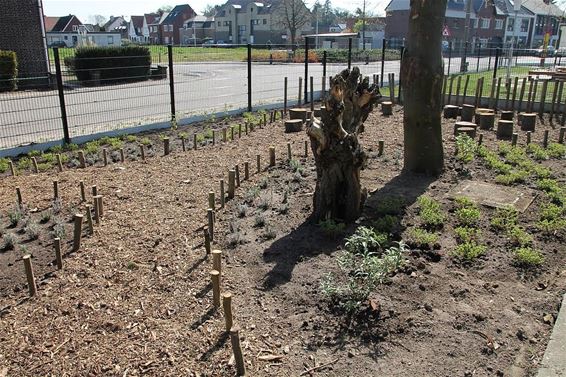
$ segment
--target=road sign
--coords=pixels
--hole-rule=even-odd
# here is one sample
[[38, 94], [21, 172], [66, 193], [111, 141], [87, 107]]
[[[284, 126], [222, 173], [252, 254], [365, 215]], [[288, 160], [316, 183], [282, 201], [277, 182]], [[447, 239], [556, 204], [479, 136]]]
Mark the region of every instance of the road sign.
[[445, 25], [442, 32], [443, 37], [450, 37], [451, 35], [450, 29]]

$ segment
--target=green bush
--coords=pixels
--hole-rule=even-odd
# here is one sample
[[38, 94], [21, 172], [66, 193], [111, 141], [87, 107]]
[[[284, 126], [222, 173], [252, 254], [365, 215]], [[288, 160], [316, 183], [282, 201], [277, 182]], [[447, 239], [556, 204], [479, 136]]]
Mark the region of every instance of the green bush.
[[16, 80], [18, 71], [17, 66], [18, 66], [17, 61], [16, 53], [12, 51], [0, 51], [0, 92], [5, 91], [10, 91], [16, 89]]
[[79, 81], [86, 84], [93, 84], [94, 76], [94, 72], [99, 72], [101, 82], [108, 83], [112, 83], [124, 81], [130, 81], [145, 80], [149, 78], [151, 61], [150, 51], [147, 47], [139, 46], [126, 46], [124, 47], [81, 47], [76, 49], [74, 59], [66, 59], [65, 63], [69, 69], [73, 71]]

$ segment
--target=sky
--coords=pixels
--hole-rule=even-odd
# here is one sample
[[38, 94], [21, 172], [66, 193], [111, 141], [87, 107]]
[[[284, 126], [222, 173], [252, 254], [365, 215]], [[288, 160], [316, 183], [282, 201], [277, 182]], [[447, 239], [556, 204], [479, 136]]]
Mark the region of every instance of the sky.
[[[142, 15], [156, 10], [163, 5], [189, 4], [198, 14], [202, 14], [203, 10], [207, 4], [215, 5], [219, 4], [223, 4], [225, 0], [214, 1], [214, 0], [112, 0], [43, 0], [44, 15], [49, 16], [62, 16], [70, 14], [74, 14], [84, 23], [92, 22], [90, 16], [98, 14], [107, 18], [112, 15], [119, 16]], [[362, 8], [363, 0], [331, 0], [332, 6], [347, 9], [353, 12], [358, 7]], [[384, 9], [390, 0], [366, 0], [366, 6], [368, 11], [372, 11], [373, 13], [384, 14]], [[314, 0], [306, 0], [305, 2], [309, 7], [314, 4]]]

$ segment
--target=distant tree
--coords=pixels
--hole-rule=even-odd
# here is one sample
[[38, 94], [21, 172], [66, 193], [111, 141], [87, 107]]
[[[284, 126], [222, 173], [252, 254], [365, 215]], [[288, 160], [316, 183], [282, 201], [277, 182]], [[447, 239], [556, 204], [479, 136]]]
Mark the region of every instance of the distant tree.
[[215, 5], [207, 4], [202, 12], [204, 16], [209, 17], [215, 16], [218, 11], [219, 11], [220, 7], [219, 5]]
[[335, 21], [339, 20], [343, 20], [347, 18], [352, 17], [352, 13], [349, 10], [341, 8], [334, 8], [333, 12], [335, 17]]
[[323, 25], [327, 25], [326, 26], [330, 25], [334, 23], [335, 17], [333, 10], [332, 5], [330, 0], [325, 0], [325, 1], [322, 7], [321, 17], [319, 22]]
[[311, 13], [302, 0], [282, 0], [277, 8], [275, 9], [274, 16], [276, 24], [283, 27], [289, 31], [290, 35], [290, 42], [293, 49], [297, 38], [297, 34], [300, 29], [311, 21]]
[[105, 16], [96, 14], [98, 15], [90, 15], [89, 17], [89, 21], [94, 24], [97, 25], [102, 26], [107, 22], [107, 18]]
[[173, 8], [173, 6], [171, 5], [164, 5], [159, 8], [158, 7], [157, 13], [162, 14], [168, 12], [170, 12]]

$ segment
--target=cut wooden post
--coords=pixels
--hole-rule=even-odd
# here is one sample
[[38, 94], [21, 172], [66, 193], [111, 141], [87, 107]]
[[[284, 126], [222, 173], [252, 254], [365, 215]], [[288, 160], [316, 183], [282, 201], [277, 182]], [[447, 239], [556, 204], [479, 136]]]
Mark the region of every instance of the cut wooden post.
[[23, 201], [20, 187], [16, 187], [17, 201], [19, 207], [21, 208], [23, 203]]
[[499, 120], [497, 128], [497, 138], [509, 138], [512, 136], [513, 132], [513, 121], [503, 120]]
[[260, 173], [261, 171], [261, 156], [262, 155], [258, 154], [256, 156], [256, 163], [257, 173]]
[[220, 182], [220, 202], [221, 208], [224, 208], [225, 204], [225, 194], [224, 179], [221, 179]]
[[164, 139], [163, 137], [164, 154], [165, 155], [169, 155], [170, 153], [170, 139], [167, 137], [165, 137]]
[[518, 107], [517, 111], [520, 112], [522, 111], [523, 103], [524, 96], [527, 84], [527, 79], [525, 76], [522, 80], [521, 88], [520, 93]]
[[526, 134], [526, 144], [529, 145], [531, 143], [532, 133], [531, 131], [527, 131]]
[[292, 157], [291, 144], [289, 141], [287, 144], [287, 151], [288, 157], [288, 161], [291, 161]]
[[99, 207], [98, 196], [94, 196], [93, 199], [94, 213], [94, 217], [96, 224], [100, 224], [100, 214]]
[[452, 93], [453, 85], [455, 77], [452, 75], [450, 78], [450, 83], [448, 87], [448, 97], [447, 104], [452, 104]]
[[306, 139], [304, 142], [304, 157], [307, 158], [308, 156], [308, 142]]
[[53, 195], [54, 200], [59, 198], [59, 191], [58, 182], [59, 181], [55, 180], [53, 182]]
[[183, 152], [186, 152], [186, 139], [185, 137], [181, 137], [182, 149]]
[[298, 108], [294, 108], [289, 110], [289, 120], [301, 120], [304, 124], [307, 120], [307, 111], [306, 109]]
[[236, 165], [234, 169], [235, 173], [236, 185], [236, 187], [240, 187], [240, 178], [239, 169], [239, 165]]
[[379, 140], [378, 143], [378, 156], [382, 156], [384, 151], [384, 140]]
[[507, 110], [509, 110], [509, 105], [511, 90], [511, 79], [509, 78], [510, 79], [506, 79], [505, 84], [506, 89], [505, 108]]
[[193, 149], [196, 150], [197, 150], [197, 134], [195, 134], [197, 133], [193, 134]]
[[83, 216], [82, 214], [75, 214], [74, 217], [74, 234], [72, 251], [75, 252], [79, 250], [81, 245], [82, 232]]
[[233, 126], [232, 125], [230, 129], [231, 131], [231, 139], [233, 142], [234, 138], [234, 131], [235, 127]]
[[125, 158], [124, 149], [122, 148], [121, 147], [119, 151], [120, 155], [120, 159], [121, 163], [124, 163], [125, 162]]
[[492, 112], [480, 112], [475, 116], [479, 117], [479, 125], [480, 129], [487, 130], [493, 129], [495, 122], [495, 114]]
[[249, 162], [244, 162], [244, 180], [249, 180]]
[[[467, 94], [470, 77], [469, 75], [466, 75], [466, 79], [465, 81], [463, 93], [461, 101], [461, 104], [463, 104], [466, 98]], [[459, 104], [457, 103], [456, 105], [458, 106]]]
[[222, 131], [223, 142], [227, 142], [227, 129], [225, 128], [223, 128]]
[[532, 103], [531, 101], [533, 93], [534, 85], [534, 80], [529, 79], [529, 90], [527, 94], [527, 102], [526, 111], [528, 112], [532, 112]]
[[103, 197], [102, 195], [98, 195], [96, 196], [97, 200], [97, 203], [99, 212], [99, 216], [100, 218], [104, 217], [103, 201]]
[[477, 107], [481, 107], [482, 105], [483, 87], [484, 83], [484, 79], [482, 76], [479, 80], [479, 85], [478, 96], [476, 100], [475, 105]]
[[239, 327], [233, 326], [230, 330], [230, 335], [232, 347], [234, 358], [236, 364], [237, 376], [245, 376], [246, 372], [243, 356], [240, 343], [239, 332]]
[[242, 126], [240, 123], [238, 126], [238, 138], [241, 139], [242, 135]]
[[[10, 160], [8, 163], [9, 164], [10, 172], [12, 176], [16, 176], [16, 174], [14, 166], [13, 161]], [[62, 167], [61, 170], [62, 172]]]
[[83, 181], [80, 181], [80, 185], [79, 183], [80, 189], [81, 200], [82, 202], [86, 201], [85, 186]]
[[513, 90], [512, 94], [511, 107], [507, 110], [514, 111], [515, 109], [515, 104], [517, 92], [518, 83], [519, 77], [515, 77], [514, 79]]
[[213, 270], [208, 274], [210, 274], [212, 283], [213, 299], [213, 303], [214, 307], [219, 307], [220, 305], [220, 275], [219, 271]]
[[499, 99], [500, 95], [501, 83], [502, 78], [500, 76], [497, 80], [496, 95], [495, 100], [495, 104], [494, 109], [497, 110], [499, 109]]
[[544, 80], [542, 85], [541, 94], [539, 105], [539, 109], [538, 114], [541, 119], [542, 119], [544, 111], [544, 108], [547, 91], [548, 84], [548, 80]]
[[326, 77], [324, 76], [322, 76], [321, 89], [321, 100], [323, 100], [326, 95]]
[[56, 156], [57, 162], [57, 164], [59, 172], [62, 172], [63, 171], [63, 167], [62, 163], [61, 154], [57, 154]]
[[299, 119], [290, 119], [284, 121], [285, 133], [289, 133], [300, 132], [302, 129], [303, 124], [303, 120]]
[[387, 116], [389, 116], [393, 114], [392, 108], [393, 106], [393, 102], [391, 101], [383, 101], [382, 104], [381, 109], [382, 107], [382, 115]]
[[212, 209], [215, 209], [215, 193], [213, 191], [209, 191], [208, 196], [208, 207]]
[[464, 121], [470, 122], [472, 121], [474, 116], [475, 108], [473, 105], [468, 104], [464, 104], [462, 105], [461, 116], [461, 120]]
[[457, 79], [456, 92], [456, 97], [455, 101], [456, 105], [459, 104], [460, 99], [460, 95], [461, 81], [462, 77], [460, 74]]
[[558, 105], [556, 113], [556, 121], [559, 121], [560, 119], [560, 115], [562, 106], [561, 101], [562, 103], [562, 96], [563, 94], [564, 82], [562, 81], [559, 82], [559, 87], [557, 99], [557, 103]]
[[205, 250], [207, 255], [211, 253], [211, 245], [210, 234], [207, 228], [205, 228], [203, 229], [204, 233], [204, 240]]
[[29, 295], [34, 297], [37, 293], [37, 289], [33, 270], [31, 259], [31, 255], [24, 255], [22, 258], [24, 262], [25, 271], [27, 279]]
[[452, 105], [445, 105], [443, 110], [443, 114], [444, 118], [449, 119], [456, 119], [458, 115], [458, 106]]
[[546, 148], [548, 147], [549, 131], [550, 130], [545, 130], [544, 132], [543, 143], [543, 147]]
[[516, 146], [518, 138], [518, 132], [517, 134], [516, 132], [512, 134], [512, 143], [511, 141], [512, 146]]
[[559, 131], [559, 134], [558, 143], [562, 144], [565, 141], [566, 127], [561, 127]]
[[275, 153], [275, 147], [271, 146], [269, 149], [270, 161], [269, 166], [271, 167], [275, 166], [275, 160], [276, 162]]
[[214, 270], [215, 270], [219, 272], [221, 277], [222, 275], [221, 262], [222, 252], [221, 250], [215, 249], [216, 250], [212, 250], [211, 255], [212, 253], [213, 269]]
[[216, 143], [216, 131], [214, 130], [212, 130], [212, 145], [214, 146]]
[[532, 95], [531, 104], [529, 112], [533, 112], [534, 106], [536, 100], [536, 96], [538, 88], [538, 80], [535, 80], [534, 82], [534, 86]]
[[556, 105], [556, 101], [558, 93], [558, 88], [559, 86], [558, 82], [554, 81], [551, 104], [549, 119], [549, 120], [552, 125], [554, 118], [555, 107]]
[[94, 196], [98, 195], [97, 188], [96, 184], [95, 186], [94, 184], [92, 187], [92, 195]]
[[227, 292], [226, 292], [222, 294], [222, 300], [223, 308], [225, 319], [225, 327], [227, 332], [229, 332], [232, 327], [233, 323], [232, 306], [232, 297], [231, 293]]
[[314, 77], [312, 76], [310, 76], [310, 107], [312, 113], [314, 110]]
[[228, 198], [230, 199], [234, 198], [235, 192], [235, 170], [230, 170], [228, 173]]
[[214, 242], [214, 210], [211, 208], [210, 207], [207, 211], [208, 228], [211, 241], [212, 242]]
[[140, 144], [140, 149], [141, 157], [142, 161], [145, 160], [145, 146], [142, 144]]
[[88, 233], [91, 235], [95, 234], [94, 233], [94, 229], [92, 213], [92, 206], [89, 204], [87, 204], [86, 207], [87, 223], [88, 229]]
[[497, 86], [497, 79], [493, 77], [492, 82], [491, 89], [487, 107], [492, 108], [490, 109], [495, 109], [496, 107], [495, 91]]
[[248, 135], [248, 130], [249, 126], [248, 122], [245, 122], [244, 128], [245, 126], [245, 134]]
[[80, 166], [82, 168], [86, 168], [86, 165], [84, 153], [83, 151], [78, 151], [78, 154]]
[[55, 238], [54, 241], [54, 247], [56, 263], [59, 270], [63, 268], [63, 264], [61, 250], [61, 242], [60, 238]]
[[459, 121], [454, 124], [454, 134], [456, 137], [459, 133], [459, 131], [458, 130], [462, 128], [473, 128], [473, 129], [477, 128], [477, 125], [475, 123], [471, 122], [461, 121]]
[[263, 115], [263, 123], [260, 123], [260, 128], [266, 127], [267, 125], [267, 113], [264, 112]]
[[500, 119], [504, 120], [508, 120], [512, 121], [514, 117], [514, 112], [512, 111], [501, 111], [500, 118]]
[[298, 94], [298, 100], [297, 105], [300, 106], [302, 101], [301, 102], [302, 88], [302, 77], [299, 77], [299, 84], [298, 89], [299, 87]]
[[108, 165], [108, 158], [107, 149], [105, 148], [102, 149], [103, 155], [103, 165], [106, 166]]
[[530, 131], [534, 132], [535, 131], [536, 121], [536, 113], [522, 113], [520, 116], [520, 124], [521, 130], [526, 131]]
[[478, 145], [482, 145], [483, 141], [483, 134], [481, 133], [479, 133], [478, 138]]
[[31, 158], [33, 165], [33, 170], [35, 174], [38, 174], [39, 172], [38, 165], [36, 157], [31, 157]]
[[390, 102], [393, 104], [395, 100], [395, 75], [394, 73], [390, 73], [389, 80], [389, 92]]

